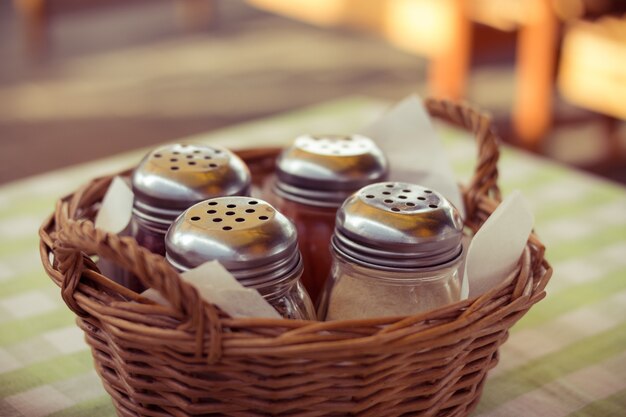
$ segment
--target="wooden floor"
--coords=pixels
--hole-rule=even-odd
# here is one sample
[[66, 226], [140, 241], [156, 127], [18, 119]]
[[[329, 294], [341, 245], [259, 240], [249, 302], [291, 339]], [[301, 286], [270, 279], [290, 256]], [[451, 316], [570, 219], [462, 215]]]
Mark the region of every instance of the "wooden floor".
[[[28, 50], [9, 2], [0, 2], [0, 120], [0, 183], [204, 131], [347, 95], [365, 95], [397, 100], [413, 92], [425, 94], [425, 59], [401, 52], [368, 35], [320, 29], [257, 11], [239, 2], [219, 2], [217, 25], [209, 29], [190, 31], [182, 25], [171, 0], [153, 0], [130, 3], [117, 2], [86, 9], [52, 10], [46, 45], [37, 53]], [[621, 164], [608, 165], [598, 164], [604, 151], [595, 139], [604, 129], [600, 120], [560, 102], [560, 112], [580, 121], [554, 131], [546, 146], [546, 154], [566, 162], [584, 163], [604, 170], [603, 175], [626, 183], [626, 168]], [[513, 90], [513, 67], [505, 62], [494, 65], [481, 65], [473, 72], [470, 89], [470, 99], [506, 120]]]

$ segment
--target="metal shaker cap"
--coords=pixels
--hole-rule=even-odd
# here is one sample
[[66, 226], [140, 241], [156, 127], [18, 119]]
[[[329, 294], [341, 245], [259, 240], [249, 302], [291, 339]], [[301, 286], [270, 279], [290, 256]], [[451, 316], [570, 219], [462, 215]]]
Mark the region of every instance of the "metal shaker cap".
[[291, 147], [284, 150], [277, 160], [277, 181], [275, 187], [276, 192], [285, 198], [311, 205], [337, 207], [351, 194], [365, 185], [386, 179], [388, 172], [388, 163], [383, 153], [371, 139], [354, 133], [353, 135], [324, 135], [320, 136], [304, 135], [297, 138]]
[[462, 251], [461, 241], [463, 228], [462, 219], [457, 209], [439, 193], [418, 185], [396, 182], [386, 182], [366, 186], [349, 198], [337, 212], [335, 233], [332, 239], [332, 246], [338, 253], [359, 264], [382, 269], [412, 269], [433, 268], [456, 260]]
[[135, 170], [132, 177], [132, 186], [135, 197], [135, 209], [145, 216], [172, 221], [185, 209], [199, 201], [214, 197], [233, 195], [248, 195], [251, 180], [248, 168], [240, 158], [225, 148], [196, 144], [177, 143], [167, 145], [154, 150], [146, 155]]
[[298, 275], [303, 269], [297, 242], [297, 233], [294, 224], [269, 204], [261, 200], [248, 197], [223, 197], [208, 200], [195, 204], [180, 215], [169, 229], [165, 237], [166, 247], [166, 258], [178, 270], [183, 271], [194, 268], [208, 261], [217, 260], [244, 285], [253, 287], [264, 283], [281, 281]]

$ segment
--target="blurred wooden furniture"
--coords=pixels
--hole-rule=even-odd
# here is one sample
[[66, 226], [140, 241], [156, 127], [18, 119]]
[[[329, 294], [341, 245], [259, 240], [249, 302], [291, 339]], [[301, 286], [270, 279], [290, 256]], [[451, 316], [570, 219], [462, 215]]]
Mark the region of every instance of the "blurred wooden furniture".
[[43, 48], [45, 41], [45, 28], [47, 17], [47, 4], [45, 0], [13, 0], [14, 6], [21, 21], [22, 30], [26, 48], [28, 53], [32, 56], [37, 56]]
[[553, 0], [388, 0], [372, 2], [364, 2], [356, 0], [247, 0], [253, 5], [315, 24], [325, 26], [343, 25], [377, 32], [397, 47], [428, 57], [429, 61], [428, 81], [429, 93], [435, 96], [459, 99], [464, 97], [469, 74], [472, 51], [472, 23], [478, 22], [507, 31], [519, 30], [516, 67], [517, 85], [512, 118], [518, 136], [526, 147], [534, 147], [543, 136], [550, 124], [552, 112], [552, 97], [557, 47], [557, 18], [551, 6]]
[[626, 107], [624, 101], [626, 97], [626, 16], [620, 17], [605, 17], [594, 22], [582, 21], [574, 22], [567, 27], [564, 36], [558, 80], [558, 84], [561, 92], [571, 102], [586, 108], [626, 120]]
[[564, 34], [558, 81], [560, 91], [567, 100], [579, 106], [607, 115], [607, 136], [611, 158], [618, 158], [622, 150], [617, 136], [616, 119], [626, 120], [626, 107], [624, 103], [626, 96], [626, 15], [619, 17], [605, 17], [594, 22], [584, 21], [577, 21], [570, 24]]
[[[548, 0], [478, 0], [468, 2], [468, 19], [506, 31], [517, 30], [516, 71], [516, 81], [514, 101], [511, 116], [515, 134], [522, 146], [531, 149], [537, 149], [552, 123], [554, 77], [558, 45], [558, 29], [559, 23], [554, 5], [556, 1]], [[571, 10], [571, 6], [566, 5], [564, 10]], [[570, 4], [577, 3], [572, 0]]]
[[473, 25], [478, 23], [507, 32], [516, 32], [515, 92], [511, 110], [511, 117], [514, 133], [521, 146], [538, 151], [553, 122], [553, 100], [560, 42], [560, 33], [563, 22], [579, 19], [584, 15], [600, 15], [616, 7], [614, 0], [385, 0], [366, 2], [358, 0], [247, 0], [255, 6], [320, 26], [345, 26], [377, 33], [399, 48], [427, 57], [429, 61], [428, 82], [429, 94], [456, 99], [464, 97], [471, 66]]
[[247, 0], [254, 6], [323, 27], [344, 26], [376, 33], [383, 36], [386, 40], [399, 48], [418, 55], [427, 56], [429, 60], [428, 81], [430, 94], [457, 99], [464, 97], [469, 69], [472, 35], [471, 24], [465, 11], [467, 0], [380, 0], [374, 1], [350, 0]]

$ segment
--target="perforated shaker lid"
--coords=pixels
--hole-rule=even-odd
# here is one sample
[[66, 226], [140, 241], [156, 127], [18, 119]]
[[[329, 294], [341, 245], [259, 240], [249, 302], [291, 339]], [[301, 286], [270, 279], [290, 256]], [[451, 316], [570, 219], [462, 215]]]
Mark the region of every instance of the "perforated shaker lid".
[[217, 260], [240, 281], [247, 286], [253, 286], [270, 281], [281, 281], [301, 272], [302, 264], [297, 243], [297, 233], [294, 224], [269, 204], [261, 200], [248, 197], [222, 197], [208, 200], [195, 204], [178, 217], [166, 234], [166, 257], [173, 266], [182, 271], [196, 267], [207, 261]]
[[321, 206], [338, 206], [351, 194], [367, 184], [384, 180], [388, 174], [388, 163], [383, 153], [371, 139], [361, 135], [302, 135], [295, 140], [292, 146], [283, 151], [277, 161], [277, 174], [276, 191], [285, 198], [307, 204]]
[[240, 158], [225, 148], [197, 144], [177, 143], [167, 145], [154, 150], [147, 154], [135, 170], [132, 177], [132, 186], [135, 197], [135, 208], [145, 215], [160, 218], [166, 217], [171, 222], [185, 209], [197, 202], [213, 197], [235, 195], [248, 195], [251, 180], [248, 168]]
[[417, 185], [395, 182], [387, 182], [374, 184], [364, 187], [348, 199], [338, 211], [332, 245], [341, 254], [358, 263], [385, 269], [426, 268], [444, 264], [456, 259], [461, 253], [462, 249], [461, 243], [463, 223], [458, 210], [450, 202], [437, 192]]

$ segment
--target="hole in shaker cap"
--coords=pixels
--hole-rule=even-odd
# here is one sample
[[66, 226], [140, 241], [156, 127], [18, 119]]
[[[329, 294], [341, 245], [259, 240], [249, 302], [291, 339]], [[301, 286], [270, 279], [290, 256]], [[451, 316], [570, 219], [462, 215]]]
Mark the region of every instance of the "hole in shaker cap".
[[268, 216], [259, 216], [259, 219], [262, 220], [267, 220], [268, 218]]
[[232, 227], [230, 226], [224, 226], [222, 229], [226, 231], [231, 230], [232, 230]]
[[415, 205], [414, 203], [410, 202], [406, 203], [406, 205], [410, 207], [414, 207]]
[[188, 165], [196, 165], [196, 162], [192, 161], [190, 161], [189, 160]]
[[258, 204], [258, 201], [253, 200], [248, 202], [250, 203], [248, 204], [254, 205]]
[[217, 205], [218, 203], [214, 201], [210, 202], [209, 201], [208, 205], [213, 206]]
[[386, 184], [385, 187], [388, 188], [393, 188], [393, 185], [391, 184]]
[[253, 213], [256, 211], [253, 209], [246, 209], [246, 211], [245, 209], [246, 213]]
[[236, 218], [235, 221], [238, 222], [243, 222], [246, 220], [243, 218]]
[[192, 153], [196, 153], [197, 154], [202, 152], [200, 150], [196, 150]]
[[374, 195], [368, 194], [370, 195], [366, 195], [366, 198], [370, 199], [376, 197]]
[[389, 199], [385, 199], [384, 202], [387, 203], [393, 203], [393, 200]]
[[432, 204], [430, 204], [429, 207], [432, 208], [436, 208], [439, 206]]
[[393, 207], [392, 206], [391, 211], [398, 212], [400, 211], [400, 209], [395, 207]]
[[197, 221], [201, 219], [199, 216], [194, 216], [189, 220], [196, 221]]
[[210, 156], [204, 156], [205, 161], [206, 160], [209, 160], [213, 158]]
[[228, 203], [227, 208], [234, 208], [237, 206], [234, 204], [229, 204]]
[[412, 191], [408, 189], [407, 189], [403, 189], [402, 191], [406, 193], [408, 193]]
[[207, 214], [215, 214], [217, 211], [213, 209], [209, 210], [207, 210]]
[[225, 214], [229, 216], [234, 215], [235, 215], [235, 212], [231, 211], [227, 211]]
[[208, 165], [210, 166], [209, 167], [213, 168], [217, 167], [217, 164], [213, 163], [212, 163]]
[[423, 201], [427, 199], [424, 197], [420, 197], [422, 196], [416, 198], [419, 200], [422, 200]]
[[170, 162], [176, 162], [179, 160], [176, 158], [172, 158], [171, 157]]
[[173, 166], [169, 169], [173, 170], [177, 170], [180, 168], [177, 166]]
[[392, 192], [385, 191], [381, 193], [384, 195], [390, 195], [391, 193]]
[[158, 158], [162, 157], [162, 155], [158, 153], [156, 154], [154, 154], [155, 159], [156, 158]]
[[186, 158], [191, 159], [193, 158], [193, 155], [186, 155]]
[[432, 193], [432, 191], [430, 190], [424, 190], [425, 193]]
[[222, 152], [221, 150], [217, 149], [216, 150], [215, 148], [214, 153], [218, 154]]
[[181, 153], [177, 151], [174, 151], [173, 153], [174, 155], [178, 155]]
[[214, 217], [213, 222], [217, 222], [216, 223], [223, 221], [222, 220], [221, 218], [215, 218]]
[[403, 199], [407, 199], [407, 196], [403, 195], [399, 195], [398, 198]]

